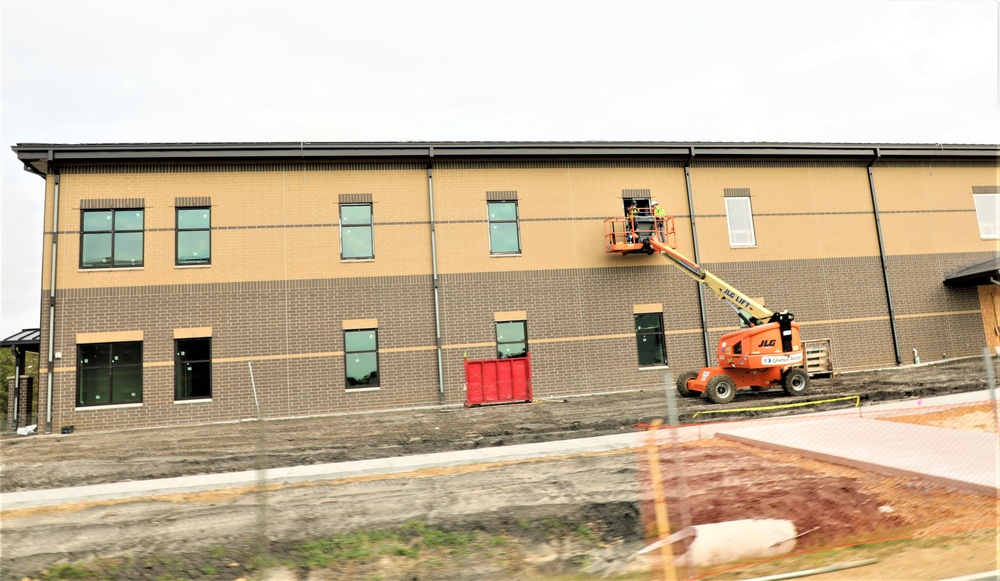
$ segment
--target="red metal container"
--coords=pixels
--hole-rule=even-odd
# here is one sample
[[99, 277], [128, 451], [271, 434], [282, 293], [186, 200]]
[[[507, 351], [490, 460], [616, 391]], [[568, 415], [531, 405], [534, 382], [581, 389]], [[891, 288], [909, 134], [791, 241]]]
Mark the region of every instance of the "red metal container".
[[529, 402], [533, 400], [529, 354], [523, 357], [471, 361], [466, 359], [465, 364], [467, 407], [520, 402]]

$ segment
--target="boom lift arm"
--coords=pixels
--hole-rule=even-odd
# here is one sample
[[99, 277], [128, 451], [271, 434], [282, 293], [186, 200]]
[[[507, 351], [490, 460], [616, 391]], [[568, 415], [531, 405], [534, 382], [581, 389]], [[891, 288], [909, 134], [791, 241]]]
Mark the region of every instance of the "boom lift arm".
[[776, 314], [743, 293], [664, 243], [658, 241], [651, 237], [647, 241], [651, 249], [658, 252], [672, 262], [697, 281], [704, 284], [715, 292], [718, 298], [727, 302], [749, 326], [757, 326], [771, 321]]

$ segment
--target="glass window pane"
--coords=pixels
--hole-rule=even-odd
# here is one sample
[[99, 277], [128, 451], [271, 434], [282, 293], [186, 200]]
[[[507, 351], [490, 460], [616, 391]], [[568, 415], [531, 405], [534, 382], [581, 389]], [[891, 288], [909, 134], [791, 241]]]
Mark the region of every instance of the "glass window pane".
[[194, 209], [177, 209], [177, 229], [187, 229], [210, 228], [210, 209], [204, 208], [198, 208]]
[[178, 359], [182, 361], [205, 361], [210, 360], [210, 339], [204, 338], [177, 340], [176, 343]]
[[138, 403], [142, 401], [142, 369], [141, 365], [117, 365], [112, 368], [112, 403], [116, 404], [125, 403]]
[[127, 342], [125, 343], [116, 343], [112, 344], [112, 349], [113, 363], [120, 364], [133, 364], [142, 365], [142, 342]]
[[87, 368], [85, 367], [80, 370], [77, 405], [83, 406], [92, 405], [102, 405], [110, 403], [110, 367], [106, 367]]
[[363, 330], [359, 331], [345, 331], [345, 351], [349, 352], [364, 351], [375, 351], [377, 344], [377, 332], [374, 330]]
[[730, 236], [730, 244], [733, 246], [751, 246], [755, 244], [751, 207], [749, 198], [741, 197], [736, 198], [726, 198], [726, 204], [727, 220]]
[[1000, 194], [982, 194], [974, 196], [974, 200], [981, 239], [993, 239], [1000, 238]]
[[660, 332], [661, 330], [661, 316], [659, 313], [635, 314], [636, 329], [637, 333]]
[[638, 347], [639, 366], [658, 365], [665, 364], [664, 347], [662, 334], [655, 334], [651, 333], [637, 336]]
[[348, 386], [378, 386], [377, 356], [376, 353], [349, 353], [346, 357], [346, 377]]
[[115, 231], [134, 230], [143, 230], [143, 220], [144, 210], [116, 210], [114, 213]]
[[177, 264], [206, 264], [210, 262], [211, 255], [210, 250], [210, 232], [206, 230], [201, 230], [197, 231], [179, 231], [177, 234]]
[[505, 323], [497, 323], [496, 328], [498, 342], [516, 342], [525, 340], [525, 326], [524, 322], [509, 322]]
[[112, 211], [83, 211], [83, 231], [112, 231]]
[[114, 266], [141, 266], [143, 263], [143, 232], [136, 232], [134, 233], [116, 233], [114, 237]]
[[81, 259], [81, 266], [85, 268], [100, 267], [110, 267], [112, 263], [112, 234], [83, 234], [82, 238]]
[[518, 228], [516, 223], [493, 223], [490, 228], [490, 248], [492, 253], [515, 253], [520, 252], [518, 236]]
[[101, 344], [84, 344], [78, 346], [78, 355], [81, 366], [86, 367], [102, 366], [107, 367], [110, 362], [110, 344], [103, 343]]
[[344, 225], [371, 225], [372, 221], [372, 211], [370, 205], [341, 205], [341, 223]]
[[488, 202], [489, 219], [492, 221], [512, 221], [517, 219], [517, 204], [514, 202]]
[[353, 227], [342, 227], [342, 258], [373, 258], [372, 227], [351, 226]]
[[523, 342], [517, 343], [508, 343], [498, 344], [498, 357], [502, 358], [511, 357], [524, 357], [527, 353], [527, 344]]
[[175, 370], [177, 380], [176, 399], [211, 398], [211, 363], [207, 361], [201, 362], [181, 362], [176, 365]]

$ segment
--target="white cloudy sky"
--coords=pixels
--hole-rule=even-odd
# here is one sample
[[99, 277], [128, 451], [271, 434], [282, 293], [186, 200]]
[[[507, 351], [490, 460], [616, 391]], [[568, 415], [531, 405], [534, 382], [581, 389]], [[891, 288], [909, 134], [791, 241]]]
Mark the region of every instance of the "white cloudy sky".
[[1000, 143], [997, 0], [906, 1], [539, 1], [133, 0], [0, 0], [2, 95], [0, 170], [2, 177], [2, 337], [39, 324], [43, 180], [22, 170], [9, 146], [27, 142], [82, 143], [241, 141], [609, 140], [900, 143]]

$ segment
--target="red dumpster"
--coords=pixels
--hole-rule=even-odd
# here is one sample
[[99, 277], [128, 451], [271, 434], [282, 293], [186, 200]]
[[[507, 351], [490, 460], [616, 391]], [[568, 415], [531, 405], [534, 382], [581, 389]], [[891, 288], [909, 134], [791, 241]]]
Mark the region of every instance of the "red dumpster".
[[523, 357], [471, 361], [466, 359], [465, 364], [467, 407], [486, 405], [532, 401], [530, 354]]

